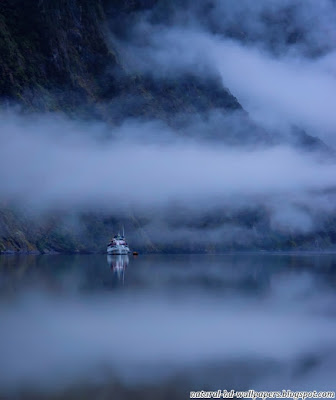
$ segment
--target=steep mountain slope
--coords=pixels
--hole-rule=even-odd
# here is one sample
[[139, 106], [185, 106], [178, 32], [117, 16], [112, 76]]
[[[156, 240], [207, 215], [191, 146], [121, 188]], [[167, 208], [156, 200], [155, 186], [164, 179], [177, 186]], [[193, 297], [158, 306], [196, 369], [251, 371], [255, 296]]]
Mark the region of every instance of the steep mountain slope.
[[[111, 121], [130, 116], [145, 116], [152, 118], [168, 119], [170, 113], [188, 111], [201, 111], [212, 108], [233, 109], [241, 109], [239, 103], [228, 91], [220, 90], [214, 79], [204, 82], [190, 75], [177, 81], [168, 79], [158, 83], [152, 77], [126, 73], [116, 50], [112, 48], [108, 38], [110, 34], [105, 12], [107, 6], [111, 16], [111, 3], [114, 15], [121, 16], [138, 9], [136, 2], [108, 2], [84, 0], [58, 1], [43, 0], [34, 2], [27, 2], [23, 0], [7, 0], [0, 3], [0, 48], [2, 57], [0, 67], [0, 95], [3, 100], [19, 102], [27, 109], [42, 111], [60, 111], [79, 116], [101, 118]], [[119, 109], [114, 108], [116, 101], [120, 104]]]

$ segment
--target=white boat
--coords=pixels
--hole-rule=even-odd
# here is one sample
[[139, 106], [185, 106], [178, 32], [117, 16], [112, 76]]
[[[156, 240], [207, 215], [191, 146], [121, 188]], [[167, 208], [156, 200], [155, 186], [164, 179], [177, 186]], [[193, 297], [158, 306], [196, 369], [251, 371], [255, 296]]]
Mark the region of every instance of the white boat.
[[117, 255], [126, 255], [130, 253], [130, 250], [127, 243], [125, 239], [125, 236], [118, 233], [118, 234], [114, 236], [108, 244], [107, 247], [107, 252], [108, 254]]

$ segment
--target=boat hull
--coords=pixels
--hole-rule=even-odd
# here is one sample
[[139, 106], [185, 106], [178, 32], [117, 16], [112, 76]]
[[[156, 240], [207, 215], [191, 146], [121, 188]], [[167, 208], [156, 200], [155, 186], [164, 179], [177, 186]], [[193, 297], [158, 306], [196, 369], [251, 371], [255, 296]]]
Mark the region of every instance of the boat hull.
[[107, 254], [114, 255], [126, 255], [130, 253], [130, 249], [126, 246], [109, 246], [111, 247], [107, 247]]

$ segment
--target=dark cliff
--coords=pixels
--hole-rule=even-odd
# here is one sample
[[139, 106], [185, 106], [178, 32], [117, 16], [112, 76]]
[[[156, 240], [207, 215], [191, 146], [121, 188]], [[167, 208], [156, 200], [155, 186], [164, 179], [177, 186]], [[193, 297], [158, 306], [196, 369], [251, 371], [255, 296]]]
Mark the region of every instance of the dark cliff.
[[[168, 120], [171, 113], [187, 111], [192, 112], [204, 111], [211, 108], [232, 109], [241, 109], [240, 105], [230, 93], [219, 89], [215, 77], [207, 81], [201, 81], [190, 74], [177, 81], [172, 79], [161, 79], [159, 83], [151, 77], [126, 73], [122, 60], [108, 39], [109, 34], [117, 34], [119, 22], [144, 8], [139, 2], [74, 0], [68, 1], [41, 1], [7, 0], [0, 3], [0, 49], [1, 53], [0, 74], [0, 95], [3, 101], [21, 103], [25, 109], [37, 111], [61, 111], [71, 115], [102, 119], [111, 121], [130, 116], [154, 117]], [[116, 102], [119, 106], [116, 112]]]

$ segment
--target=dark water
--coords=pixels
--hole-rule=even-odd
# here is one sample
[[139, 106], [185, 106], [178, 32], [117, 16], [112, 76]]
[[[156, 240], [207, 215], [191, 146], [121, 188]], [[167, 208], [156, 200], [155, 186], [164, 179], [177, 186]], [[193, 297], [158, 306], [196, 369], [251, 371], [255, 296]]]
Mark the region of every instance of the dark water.
[[109, 257], [105, 255], [47, 256], [0, 256], [0, 398], [48, 399], [136, 399], [188, 399], [190, 390], [249, 390], [336, 390], [336, 254], [258, 254], [204, 255], [150, 255]]

